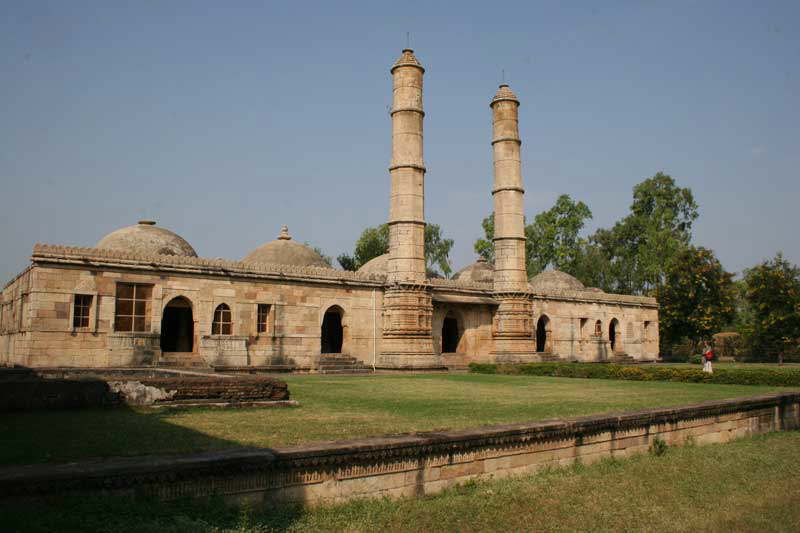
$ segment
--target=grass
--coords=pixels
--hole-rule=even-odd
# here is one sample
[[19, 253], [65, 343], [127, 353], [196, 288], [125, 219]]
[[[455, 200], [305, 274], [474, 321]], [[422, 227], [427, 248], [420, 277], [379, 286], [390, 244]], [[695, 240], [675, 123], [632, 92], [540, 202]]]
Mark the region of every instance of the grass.
[[141, 409], [50, 411], [4, 414], [0, 419], [0, 465], [74, 461], [87, 458], [150, 454], [168, 454], [246, 446], [269, 448], [320, 440], [336, 440], [405, 432], [451, 429], [631, 410], [761, 394], [769, 392], [785, 392], [788, 388], [683, 383], [572, 379], [564, 378], [467, 374], [416, 374], [356, 377], [304, 376], [286, 375], [293, 398], [300, 401], [301, 407], [281, 409], [240, 409], [220, 410], [201, 408], [162, 411]]
[[184, 502], [171, 504], [115, 498], [72, 499], [0, 508], [5, 531], [50, 531], [231, 532], [404, 531], [461, 531], [722, 531], [795, 532], [800, 528], [800, 432], [766, 434], [725, 444], [667, 449], [663, 455], [645, 454], [622, 460], [609, 459], [591, 466], [580, 465], [544, 471], [538, 475], [466, 484], [436, 496], [413, 500], [361, 500], [340, 505], [306, 509], [298, 507], [236, 509], [224, 506], [220, 501]]

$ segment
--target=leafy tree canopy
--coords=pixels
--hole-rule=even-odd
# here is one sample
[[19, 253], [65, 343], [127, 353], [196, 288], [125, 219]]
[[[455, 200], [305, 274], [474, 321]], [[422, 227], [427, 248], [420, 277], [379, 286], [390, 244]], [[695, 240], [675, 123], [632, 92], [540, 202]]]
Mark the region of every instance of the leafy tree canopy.
[[[369, 227], [364, 230], [356, 243], [353, 255], [342, 254], [336, 258], [343, 269], [355, 271], [372, 259], [389, 252], [389, 224], [383, 224], [376, 227]], [[452, 267], [449, 260], [449, 254], [454, 244], [453, 239], [445, 238], [439, 225], [428, 223], [425, 228], [425, 251], [426, 267], [429, 276], [442, 276], [449, 277], [452, 272]]]
[[[585, 241], [577, 236], [587, 221], [593, 215], [586, 204], [580, 201], [576, 202], [568, 195], [561, 195], [552, 208], [536, 215], [533, 223], [525, 225], [526, 247], [526, 269], [529, 276], [535, 275], [549, 267], [571, 273], [574, 269], [581, 253], [581, 247]], [[494, 262], [494, 214], [483, 219], [484, 238], [477, 239], [474, 244], [474, 251], [489, 262]]]
[[702, 340], [708, 340], [725, 326], [733, 321], [736, 311], [736, 287], [733, 281], [733, 274], [726, 272], [712, 251], [701, 247], [688, 246], [680, 251], [665, 273], [663, 282], [655, 292], [660, 305], [659, 317], [660, 325], [660, 335], [663, 346], [669, 346], [685, 338], [691, 339], [694, 350]]
[[800, 269], [795, 265], [790, 264], [779, 252], [773, 259], [764, 262], [744, 272], [744, 293], [751, 315], [753, 340], [755, 345], [773, 353], [763, 355], [777, 355], [791, 348], [796, 348], [800, 337]]

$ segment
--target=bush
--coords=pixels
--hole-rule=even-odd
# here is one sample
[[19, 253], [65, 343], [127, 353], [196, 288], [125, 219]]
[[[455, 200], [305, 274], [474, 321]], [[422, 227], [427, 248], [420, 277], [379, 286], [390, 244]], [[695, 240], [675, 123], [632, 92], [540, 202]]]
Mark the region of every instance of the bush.
[[470, 372], [478, 373], [524, 375], [598, 379], [610, 379], [644, 381], [662, 381], [751, 385], [784, 386], [800, 387], [800, 369], [786, 368], [716, 369], [713, 374], [705, 373], [701, 369], [660, 366], [628, 366], [609, 364], [583, 363], [536, 363], [513, 365], [502, 365], [470, 363]]
[[702, 364], [703, 362], [703, 356], [701, 355], [692, 355], [689, 361], [692, 364]]

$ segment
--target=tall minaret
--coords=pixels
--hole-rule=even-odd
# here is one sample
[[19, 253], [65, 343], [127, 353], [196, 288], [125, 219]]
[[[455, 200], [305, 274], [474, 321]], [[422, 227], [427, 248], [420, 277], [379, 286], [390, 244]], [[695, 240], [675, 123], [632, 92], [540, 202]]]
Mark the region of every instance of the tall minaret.
[[501, 84], [490, 105], [493, 117], [493, 136], [494, 182], [492, 191], [494, 203], [494, 229], [495, 269], [493, 292], [500, 305], [495, 315], [493, 334], [495, 347], [493, 352], [497, 359], [503, 361], [533, 359], [535, 350], [532, 334], [532, 301], [527, 279], [525, 255], [524, 210], [524, 191], [522, 183], [518, 118], [519, 100], [506, 84]]
[[425, 170], [423, 156], [423, 79], [424, 69], [410, 49], [405, 49], [391, 69], [393, 80], [392, 130], [391, 199], [389, 222], [389, 256], [387, 270], [387, 288], [384, 295], [384, 322], [379, 366], [395, 368], [424, 368], [442, 366], [434, 352], [431, 331], [432, 305], [430, 287], [427, 282], [424, 246], [424, 188]]
[[391, 69], [393, 79], [392, 132], [392, 161], [389, 169], [391, 176], [391, 201], [389, 222], [390, 230], [389, 241], [388, 282], [423, 282], [427, 280], [424, 250], [424, 187], [425, 169], [423, 157], [423, 79], [424, 69], [410, 49], [405, 49]]

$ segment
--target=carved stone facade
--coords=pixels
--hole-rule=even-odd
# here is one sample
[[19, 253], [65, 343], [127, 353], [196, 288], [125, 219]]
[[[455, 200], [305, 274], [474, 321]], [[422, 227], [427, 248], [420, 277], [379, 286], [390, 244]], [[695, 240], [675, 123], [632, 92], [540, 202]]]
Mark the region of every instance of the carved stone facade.
[[562, 360], [605, 361], [622, 359], [653, 360], [658, 357], [658, 305], [652, 298], [606, 294], [560, 272], [545, 272], [528, 281], [525, 272], [524, 211], [516, 96], [503, 84], [492, 101], [496, 264], [477, 263], [462, 270], [453, 280], [427, 279], [424, 254], [423, 68], [411, 50], [405, 50], [391, 69], [393, 81], [390, 235], [389, 253], [371, 261], [356, 273], [327, 268], [317, 252], [292, 240], [285, 226], [276, 240], [264, 244], [240, 261], [199, 258], [192, 247], [179, 236], [148, 221], [114, 232], [90, 248], [35, 244], [30, 267], [5, 285], [0, 296], [0, 364], [36, 367], [120, 367], [158, 365], [234, 368], [258, 367], [316, 370], [322, 353], [346, 353], [368, 366], [397, 369], [418, 369], [462, 366], [470, 362]]

